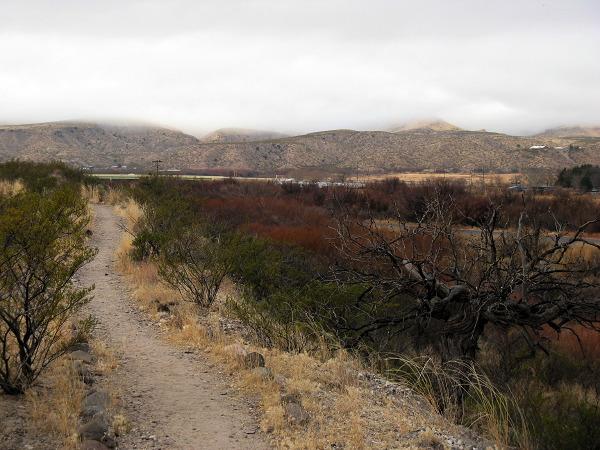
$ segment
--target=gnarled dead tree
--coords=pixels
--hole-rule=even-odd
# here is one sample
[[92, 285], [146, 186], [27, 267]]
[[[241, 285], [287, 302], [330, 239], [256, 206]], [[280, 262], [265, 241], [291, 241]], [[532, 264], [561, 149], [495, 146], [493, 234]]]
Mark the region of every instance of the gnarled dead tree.
[[[529, 215], [525, 204], [516, 229], [508, 230], [501, 204], [490, 203], [478, 219], [469, 219], [451, 197], [439, 194], [428, 200], [424, 214], [416, 223], [406, 223], [401, 216], [394, 222], [352, 220], [348, 217], [338, 220], [336, 226], [338, 250], [343, 254], [343, 262], [335, 268], [335, 277], [339, 282], [365, 286], [365, 296], [380, 304], [394, 305], [394, 308], [377, 309], [352, 331], [362, 336], [387, 330], [411, 330], [415, 347], [426, 346], [434, 349], [443, 360], [475, 360], [479, 340], [487, 326], [492, 324], [505, 329], [515, 328], [524, 336], [532, 351], [543, 348], [538, 333], [546, 326], [558, 331], [577, 325], [598, 330], [600, 317], [600, 245], [598, 240], [587, 239], [584, 235], [586, 228], [600, 218], [574, 227], [555, 221], [554, 230], [543, 230], [536, 218]], [[471, 222], [473, 229], [457, 225]]]

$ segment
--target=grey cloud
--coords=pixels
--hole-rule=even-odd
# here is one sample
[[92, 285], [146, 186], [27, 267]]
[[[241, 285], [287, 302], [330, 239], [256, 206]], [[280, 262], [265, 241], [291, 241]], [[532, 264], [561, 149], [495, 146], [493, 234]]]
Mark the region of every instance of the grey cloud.
[[567, 123], [597, 122], [600, 110], [600, 61], [595, 55], [600, 43], [600, 5], [594, 1], [458, 1], [427, 0], [418, 2], [338, 0], [324, 1], [230, 0], [193, 2], [181, 0], [36, 1], [0, 1], [0, 44], [5, 51], [0, 64], [0, 122], [10, 123], [97, 117], [146, 120], [201, 133], [223, 126], [271, 128], [294, 132], [340, 127], [369, 128], [418, 117], [441, 117], [460, 126], [511, 132]]

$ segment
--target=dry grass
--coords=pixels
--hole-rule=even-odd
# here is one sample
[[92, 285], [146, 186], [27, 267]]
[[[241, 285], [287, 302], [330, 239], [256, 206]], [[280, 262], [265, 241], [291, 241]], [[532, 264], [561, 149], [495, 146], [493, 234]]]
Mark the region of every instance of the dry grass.
[[26, 401], [30, 409], [31, 425], [36, 433], [45, 433], [57, 436], [61, 440], [63, 449], [77, 449], [79, 441], [77, 432], [84, 393], [84, 385], [77, 373], [72, 361], [65, 356], [55, 362], [43, 375], [40, 385], [30, 389], [26, 394]]
[[[75, 364], [67, 354], [53, 362], [41, 376], [36, 384], [27, 391], [24, 398], [24, 404], [28, 411], [28, 419], [27, 424], [30, 429], [30, 433], [40, 439], [41, 448], [48, 444], [48, 439], [59, 444], [61, 449], [78, 449], [80, 444], [78, 430], [82, 423], [80, 417], [86, 387], [78, 373]], [[119, 366], [119, 359], [102, 341], [94, 340], [89, 343], [95, 360], [94, 371], [109, 374]], [[113, 418], [113, 429], [124, 431], [130, 424], [125, 418], [116, 414]], [[108, 391], [113, 405], [117, 404], [118, 393]]]
[[0, 195], [12, 195], [20, 192], [24, 190], [25, 188], [24, 184], [20, 180], [12, 181], [1, 180], [0, 183]]
[[382, 175], [363, 176], [359, 177], [360, 181], [369, 182], [383, 180], [387, 178], [397, 178], [401, 181], [409, 183], [416, 183], [444, 179], [452, 181], [462, 181], [468, 184], [476, 184], [505, 185], [509, 185], [513, 179], [522, 179], [524, 175], [518, 174], [491, 174], [484, 177], [480, 174], [466, 173], [440, 173], [418, 172], [411, 173], [401, 172]]
[[94, 367], [94, 371], [100, 372], [106, 375], [111, 373], [120, 366], [120, 360], [113, 350], [107, 346], [104, 342], [95, 339], [90, 342], [91, 351], [96, 359], [96, 363]]
[[[443, 415], [452, 422], [461, 422], [492, 438], [496, 442], [508, 447], [513, 439], [514, 430], [519, 430], [523, 434], [520, 438], [523, 447], [528, 447], [527, 425], [515, 399], [499, 391], [485, 374], [472, 363], [461, 361], [450, 361], [443, 364], [429, 357], [413, 358], [405, 358], [395, 357], [394, 368], [389, 370], [393, 376], [408, 380], [411, 387], [427, 401], [434, 410], [443, 411]], [[456, 407], [455, 397], [460, 390], [464, 398], [462, 407]], [[469, 387], [467, 391], [463, 391], [464, 379], [468, 379]]]
[[107, 203], [114, 205], [124, 201], [125, 196], [122, 190], [118, 188], [108, 187], [102, 184], [94, 185], [83, 184], [81, 188], [82, 196], [93, 203]]
[[118, 203], [115, 207], [115, 211], [118, 215], [126, 220], [128, 229], [132, 229], [135, 223], [139, 222], [139, 221], [143, 216], [143, 211], [140, 205], [133, 200], [129, 198]]

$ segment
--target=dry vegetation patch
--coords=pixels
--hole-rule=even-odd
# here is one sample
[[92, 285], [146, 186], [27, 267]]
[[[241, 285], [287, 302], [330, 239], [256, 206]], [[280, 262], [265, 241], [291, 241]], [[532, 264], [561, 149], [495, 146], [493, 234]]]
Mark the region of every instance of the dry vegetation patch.
[[[385, 380], [371, 373], [351, 355], [344, 351], [324, 347], [313, 354], [284, 352], [278, 349], [260, 347], [251, 332], [228, 314], [226, 300], [236, 299], [237, 289], [232, 283], [226, 283], [210, 310], [203, 310], [194, 304], [182, 301], [178, 293], [160, 281], [156, 266], [151, 262], [133, 263], [128, 256], [132, 248], [132, 236], [125, 233], [118, 251], [118, 267], [126, 274], [133, 285], [133, 294], [140, 306], [165, 332], [165, 337], [175, 345], [208, 355], [214, 363], [235, 376], [240, 394], [259, 398], [262, 430], [270, 434], [274, 445], [281, 448], [383, 448], [426, 447], [434, 445], [440, 448], [468, 445], [484, 448], [487, 444], [469, 431], [446, 422], [408, 388]], [[119, 214], [131, 221], [139, 219], [139, 207], [130, 202], [118, 208]], [[265, 367], [249, 367], [245, 357], [254, 351], [264, 356]], [[290, 407], [290, 402], [298, 406]]]
[[[76, 364], [67, 354], [52, 363], [39, 378], [35, 385], [28, 389], [24, 396], [14, 396], [0, 395], [0, 415], [2, 422], [0, 429], [0, 449], [54, 448], [59, 449], [78, 449], [80, 445], [79, 431], [82, 424], [82, 415], [83, 399], [92, 388], [86, 385], [78, 372]], [[117, 356], [102, 341], [94, 340], [90, 342], [91, 353], [94, 357], [93, 371], [95, 375], [95, 380], [101, 384], [102, 377], [112, 372], [119, 364]], [[124, 433], [130, 422], [117, 412], [119, 392], [109, 392], [112, 406], [112, 427], [117, 435]]]

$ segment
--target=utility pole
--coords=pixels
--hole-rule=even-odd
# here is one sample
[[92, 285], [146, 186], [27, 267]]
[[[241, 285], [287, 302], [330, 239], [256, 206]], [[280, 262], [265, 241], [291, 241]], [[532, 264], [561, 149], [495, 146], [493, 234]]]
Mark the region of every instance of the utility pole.
[[151, 161], [156, 164], [156, 175], [158, 178], [159, 174], [159, 164], [163, 162], [162, 160], [158, 159], [156, 160]]

